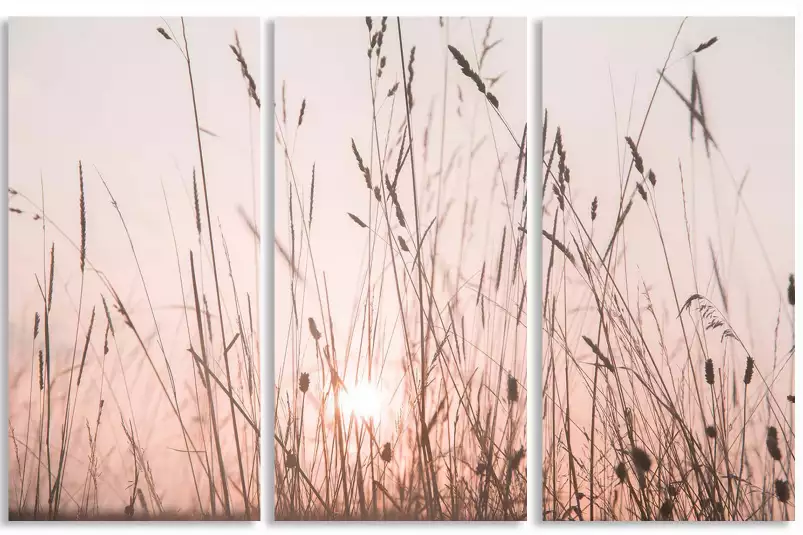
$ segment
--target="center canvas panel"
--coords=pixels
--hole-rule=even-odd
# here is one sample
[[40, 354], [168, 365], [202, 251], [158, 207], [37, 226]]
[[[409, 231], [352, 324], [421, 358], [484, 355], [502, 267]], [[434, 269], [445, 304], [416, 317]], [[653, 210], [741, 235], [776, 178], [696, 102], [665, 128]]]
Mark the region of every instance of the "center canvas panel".
[[524, 19], [362, 17], [277, 20], [275, 28], [275, 192], [274, 503], [276, 520], [521, 520], [526, 517], [527, 289], [527, 204], [526, 27]]

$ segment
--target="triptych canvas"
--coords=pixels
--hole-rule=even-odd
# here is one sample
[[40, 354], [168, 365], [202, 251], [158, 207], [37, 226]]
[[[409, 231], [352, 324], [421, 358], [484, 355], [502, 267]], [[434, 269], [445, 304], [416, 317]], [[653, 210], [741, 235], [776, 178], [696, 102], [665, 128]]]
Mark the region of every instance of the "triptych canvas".
[[787, 521], [795, 519], [794, 18], [505, 18], [372, 16], [262, 20], [253, 18], [11, 18], [8, 24], [8, 519], [26, 521], [487, 521]]

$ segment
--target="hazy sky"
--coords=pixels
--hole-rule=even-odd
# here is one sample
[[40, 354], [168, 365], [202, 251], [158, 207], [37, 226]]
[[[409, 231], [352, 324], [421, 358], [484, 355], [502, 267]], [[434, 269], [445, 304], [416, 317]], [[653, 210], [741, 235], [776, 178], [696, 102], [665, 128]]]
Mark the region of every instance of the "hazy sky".
[[[9, 214], [9, 304], [11, 377], [18, 370], [28, 371], [33, 313], [42, 309], [35, 276], [43, 280], [43, 249], [55, 243], [56, 261], [53, 315], [54, 374], [69, 366], [80, 283], [78, 253], [54, 227], [58, 226], [75, 243], [79, 243], [78, 159], [83, 161], [86, 196], [88, 261], [113, 283], [152, 350], [156, 351], [153, 322], [125, 232], [98, 175], [102, 174], [115, 197], [130, 232], [168, 354], [177, 370], [189, 363], [176, 255], [166, 207], [169, 203], [186, 294], [189, 299], [189, 251], [194, 248], [201, 283], [216, 307], [207, 252], [200, 261], [192, 201], [192, 172], [199, 162], [186, 63], [176, 46], [157, 33], [157, 27], [170, 27], [181, 36], [180, 19], [96, 18], [16, 19], [9, 23], [9, 185], [40, 206], [43, 186], [46, 215], [51, 219], [44, 244], [41, 223], [33, 220], [33, 207], [20, 197], [10, 198], [9, 205], [26, 211], [22, 214]], [[229, 47], [238, 31], [243, 53], [256, 82], [260, 82], [260, 29], [258, 19], [186, 19], [200, 124], [212, 134], [202, 134], [222, 291], [231, 304], [231, 284], [219, 233], [225, 233], [240, 299], [250, 292], [256, 321], [258, 299], [254, 241], [238, 209], [239, 205], [257, 222], [260, 159], [259, 112], [249, 99], [238, 63]], [[123, 333], [120, 350], [127, 364], [143, 446], [158, 451], [183, 446], [176, 422], [154, 380], [134, 340]], [[95, 277], [89, 274], [84, 291], [81, 335], [87, 327], [91, 306], [98, 309], [82, 395], [94, 416], [100, 383], [98, 364], [105, 320], [99, 294], [110, 295]], [[119, 464], [126, 449], [120, 426], [120, 416], [107, 388], [105, 409], [110, 432], [100, 434], [106, 481], [113, 481], [128, 464]], [[155, 473], [173, 466], [175, 479], [187, 482], [186, 456], [161, 454], [150, 459]], [[108, 363], [105, 372], [129, 420], [128, 404], [122, 392], [119, 366]], [[177, 506], [195, 494], [171, 492], [166, 505]], [[123, 488], [106, 489], [102, 497], [118, 504]], [[21, 399], [12, 399], [11, 416], [25, 409]], [[180, 392], [189, 376], [178, 371], [176, 379]], [[28, 376], [26, 372], [23, 391], [27, 406]], [[114, 319], [124, 331], [119, 314], [112, 312]]]
[[[77, 244], [78, 240], [78, 159], [83, 160], [87, 202], [89, 260], [124, 291], [139, 286], [121, 225], [97, 174], [103, 174], [127, 222], [157, 306], [178, 305], [174, 281], [164, 270], [176, 266], [162, 186], [170, 206], [178, 244], [193, 240], [192, 171], [198, 160], [186, 66], [178, 50], [155, 31], [166, 23], [160, 19], [75, 19], [13, 19], [10, 26], [9, 137], [9, 184], [40, 204], [40, 176], [44, 185], [46, 212]], [[253, 193], [259, 169], [258, 114], [250, 107], [240, 69], [228, 45], [234, 42], [234, 31], [238, 30], [243, 50], [258, 81], [259, 28], [256, 19], [191, 19], [187, 23], [201, 125], [216, 135], [203, 137], [213, 216], [227, 233], [232, 254], [243, 262], [232, 261], [243, 284], [254, 285], [253, 248], [237, 208], [241, 204], [251, 214]], [[28, 216], [10, 217], [10, 281], [11, 323], [17, 322], [22, 308], [38, 304], [32, 266], [41, 267], [41, 227]], [[57, 282], [77, 286], [77, 260], [69, 263], [75, 252], [54, 233], [58, 259], [64, 259]], [[169, 19], [174, 31], [180, 31], [179, 19]], [[21, 200], [11, 202], [12, 207], [30, 208]]]
[[[129, 245], [120, 239], [122, 230], [95, 169], [102, 173], [119, 203], [148, 272], [154, 269], [153, 284], [159, 285], [158, 269], [163, 259], [174, 257], [162, 189], [164, 183], [179, 243], [193, 232], [192, 191], [192, 170], [198, 159], [186, 65], [177, 49], [155, 31], [166, 24], [160, 19], [13, 19], [10, 26], [9, 95], [9, 184], [32, 198], [40, 200], [39, 178], [44, 182], [47, 213], [75, 240], [77, 236], [78, 160], [83, 159], [86, 184], [89, 257], [122, 287], [131, 284]], [[224, 231], [231, 228], [232, 243], [244, 228], [236, 211], [239, 203], [251, 214], [254, 183], [259, 171], [258, 116], [250, 107], [240, 70], [228, 45], [234, 42], [234, 33], [237, 29], [246, 58], [259, 81], [259, 29], [257, 19], [188, 19], [187, 25], [201, 125], [217, 136], [204, 136], [210, 192]], [[10, 218], [11, 280], [32, 281], [29, 265], [41, 265], [41, 249], [23, 245], [41, 242], [40, 227], [23, 218]], [[10, 302], [12, 314], [32, 284], [11, 286]], [[242, 252], [249, 261], [249, 279], [253, 279], [253, 252], [246, 247]], [[169, 19], [174, 30], [180, 31], [179, 19]], [[172, 288], [172, 281], [164, 280], [165, 288]]]
[[[725, 158], [714, 153], [709, 164], [698, 125], [694, 147], [689, 143], [689, 116], [684, 105], [665, 83], [660, 86], [639, 146], [646, 168], [652, 168], [658, 177], [656, 200], [681, 300], [694, 293], [682, 207], [679, 166], [683, 169], [701, 293], [717, 298], [709, 247], [711, 241], [731, 293], [731, 319], [740, 335], [761, 355], [770, 358], [779, 305], [785, 306], [787, 277], [794, 269], [794, 22], [793, 18], [689, 18], [685, 23], [669, 63], [667, 78], [689, 98], [692, 57], [682, 57], [715, 35], [719, 41], [697, 56], [697, 66], [708, 125]], [[557, 126], [561, 127], [572, 179], [572, 190], [576, 204], [587, 210], [594, 196], [599, 196], [596, 245], [609, 239], [618, 203], [620, 167], [631, 162], [624, 139], [627, 134], [636, 139], [657, 80], [682, 19], [597, 18], [593, 19], [549, 19], [543, 24], [543, 104], [549, 111], [550, 144]], [[630, 271], [631, 286], [640, 277], [653, 288], [658, 314], [673, 318], [666, 272], [655, 226], [638, 198], [628, 224], [628, 255], [637, 271]], [[759, 235], [752, 232], [743, 206], [737, 209], [735, 190], [747, 174], [742, 191]], [[780, 346], [788, 349], [790, 332], [788, 317], [781, 315]], [[760, 238], [771, 264], [771, 273], [757, 247]]]

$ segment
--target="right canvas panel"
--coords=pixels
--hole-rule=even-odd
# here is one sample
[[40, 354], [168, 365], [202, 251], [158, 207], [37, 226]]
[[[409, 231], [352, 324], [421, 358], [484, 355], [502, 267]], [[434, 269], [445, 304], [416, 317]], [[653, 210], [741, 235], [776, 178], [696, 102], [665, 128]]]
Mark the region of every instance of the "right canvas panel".
[[546, 520], [787, 521], [795, 518], [794, 503], [794, 18], [572, 18], [543, 22], [542, 301], [542, 518]]

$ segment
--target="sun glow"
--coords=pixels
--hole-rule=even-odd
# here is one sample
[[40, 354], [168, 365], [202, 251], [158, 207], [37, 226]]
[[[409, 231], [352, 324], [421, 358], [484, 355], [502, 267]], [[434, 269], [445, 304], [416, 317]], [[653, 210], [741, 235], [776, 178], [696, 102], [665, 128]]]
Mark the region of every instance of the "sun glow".
[[380, 394], [376, 385], [367, 382], [363, 382], [355, 385], [348, 386], [340, 392], [340, 407], [344, 417], [347, 418], [353, 415], [359, 418], [379, 420], [381, 412], [381, 407]]

